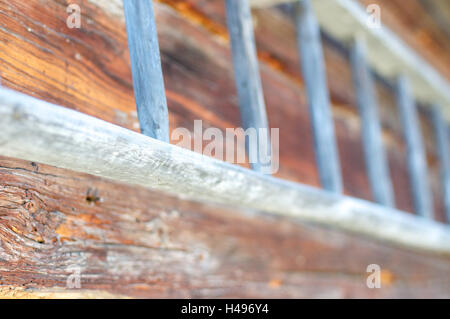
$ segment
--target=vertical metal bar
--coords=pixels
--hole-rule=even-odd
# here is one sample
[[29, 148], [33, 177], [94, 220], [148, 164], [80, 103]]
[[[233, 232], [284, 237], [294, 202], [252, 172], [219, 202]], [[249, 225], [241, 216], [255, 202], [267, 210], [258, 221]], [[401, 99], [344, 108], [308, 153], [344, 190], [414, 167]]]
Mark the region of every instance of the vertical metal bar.
[[319, 26], [311, 6], [310, 0], [302, 0], [294, 4], [294, 11], [300, 57], [303, 76], [305, 80], [308, 94], [309, 107], [315, 142], [316, 159], [318, 164], [321, 183], [325, 189], [338, 193], [342, 192], [342, 179], [340, 169], [340, 163], [337, 148], [328, 90], [324, 62]]
[[378, 203], [392, 207], [395, 205], [392, 183], [390, 178], [389, 169], [382, 140], [382, 133], [377, 100], [374, 88], [373, 79], [366, 61], [366, 50], [364, 42], [360, 39], [356, 39], [352, 45], [350, 55], [350, 59], [352, 67], [354, 87], [355, 87], [358, 107], [360, 112], [362, 123], [362, 137], [364, 145], [364, 149], [366, 168], [370, 183], [374, 199]]
[[408, 79], [401, 75], [397, 80], [397, 106], [398, 106], [404, 134], [407, 146], [408, 165], [411, 182], [412, 193], [415, 209], [418, 215], [432, 219], [433, 217], [433, 207], [426, 162], [426, 156], [421, 133], [420, 124], [415, 103], [412, 97]]
[[[257, 143], [251, 142], [247, 136], [246, 141], [246, 147], [250, 158], [252, 154], [257, 156], [253, 158], [251, 165], [253, 170], [266, 173], [267, 163], [263, 163], [261, 156], [268, 158], [269, 154], [260, 154], [260, 152], [270, 152], [270, 145], [268, 129], [268, 123], [257, 57], [251, 13], [249, 4], [247, 0], [226, 0], [227, 23], [230, 37], [234, 68], [235, 78], [238, 94], [242, 123], [244, 129], [253, 128], [257, 129]], [[266, 143], [264, 148], [262, 143]]]
[[161, 64], [159, 47], [153, 9], [153, 4], [152, 0], [123, 0], [126, 25], [134, 87], [138, 116], [142, 133], [153, 138], [168, 142], [169, 140], [169, 133], [168, 112]]
[[436, 105], [433, 108], [433, 112], [432, 116], [436, 139], [436, 145], [438, 154], [440, 161], [441, 177], [442, 181], [443, 193], [443, 197], [445, 206], [447, 221], [450, 222], [450, 152], [448, 144], [448, 129], [442, 115], [441, 111], [440, 106]]

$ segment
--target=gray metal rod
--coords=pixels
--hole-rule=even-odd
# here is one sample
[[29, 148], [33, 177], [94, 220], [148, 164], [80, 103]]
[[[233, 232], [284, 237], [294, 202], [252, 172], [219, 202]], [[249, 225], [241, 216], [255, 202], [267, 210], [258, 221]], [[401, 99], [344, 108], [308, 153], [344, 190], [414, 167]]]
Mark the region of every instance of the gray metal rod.
[[302, 71], [308, 94], [309, 108], [315, 142], [315, 146], [316, 158], [318, 165], [321, 183], [326, 190], [332, 191], [338, 193], [342, 193], [342, 179], [340, 169], [340, 164], [336, 142], [333, 119], [330, 107], [330, 102], [324, 63], [323, 51], [321, 41], [319, 25], [318, 24], [309, 0], [303, 0], [293, 4]]
[[450, 223], [450, 155], [448, 135], [448, 128], [444, 120], [442, 115], [441, 108], [437, 105], [433, 106], [433, 111], [432, 116], [436, 139], [436, 145], [439, 158], [440, 162], [440, 167], [443, 192], [443, 196], [447, 220]]
[[374, 85], [372, 75], [366, 61], [366, 51], [364, 42], [360, 39], [353, 41], [350, 54], [350, 60], [352, 68], [354, 85], [356, 93], [357, 102], [362, 122], [362, 137], [364, 145], [364, 152], [367, 172], [369, 179], [371, 188], [375, 202], [379, 203], [386, 206], [394, 207], [395, 203], [392, 183], [389, 172], [389, 168], [382, 140], [382, 133], [379, 114], [377, 98], [374, 89]]
[[[257, 57], [251, 13], [249, 4], [247, 0], [226, 0], [227, 23], [230, 37], [233, 60], [235, 79], [238, 95], [242, 124], [244, 129], [254, 128], [258, 130], [257, 141], [246, 139], [246, 146], [251, 162], [252, 169], [261, 172], [270, 172], [270, 144], [268, 128], [268, 123]], [[262, 143], [266, 143], [263, 147]]]
[[415, 103], [412, 97], [408, 79], [404, 76], [400, 76], [397, 80], [397, 105], [402, 123], [404, 136], [407, 146], [407, 159], [411, 184], [412, 193], [415, 209], [418, 215], [432, 219], [433, 217], [433, 205], [428, 176], [425, 151], [422, 138], [419, 120]]
[[137, 107], [138, 116], [142, 133], [147, 136], [168, 142], [169, 140], [169, 125], [167, 103], [165, 94], [164, 83], [161, 64], [159, 47], [153, 9], [153, 4], [151, 0], [123, 0], [124, 9], [133, 80], [134, 90]]

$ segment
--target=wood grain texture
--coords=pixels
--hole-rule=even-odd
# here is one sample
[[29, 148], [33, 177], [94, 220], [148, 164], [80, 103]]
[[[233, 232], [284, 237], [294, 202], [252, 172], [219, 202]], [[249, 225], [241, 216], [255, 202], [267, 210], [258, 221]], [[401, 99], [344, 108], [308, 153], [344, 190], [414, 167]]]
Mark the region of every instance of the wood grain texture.
[[361, 117], [362, 135], [367, 173], [369, 177], [372, 192], [375, 201], [383, 205], [394, 207], [394, 195], [387, 161], [381, 134], [381, 129], [377, 99], [375, 95], [373, 80], [372, 75], [366, 61], [366, 49], [364, 41], [357, 39], [351, 44], [351, 56], [350, 58], [352, 67], [354, 87], [356, 92], [357, 101]]
[[421, 250], [450, 254], [450, 229], [446, 226], [378, 205], [270, 177], [150, 138], [75, 111], [41, 101], [7, 89], [0, 89], [0, 125], [4, 128], [0, 141], [0, 150], [4, 155], [87, 173], [132, 185], [137, 185], [159, 190], [191, 200], [227, 205], [290, 217], [364, 235], [376, 239]]
[[227, 23], [230, 37], [230, 41], [232, 52], [236, 87], [237, 87], [242, 125], [245, 130], [252, 128], [257, 130], [258, 134], [255, 140], [246, 139], [246, 145], [248, 156], [253, 158], [251, 162], [252, 169], [264, 173], [270, 173], [272, 168], [271, 161], [271, 149], [270, 137], [268, 133], [269, 128], [260, 75], [254, 38], [252, 18], [249, 5], [247, 0], [226, 0], [227, 16]]
[[331, 113], [329, 96], [319, 26], [317, 22], [311, 5], [310, 0], [303, 0], [293, 5], [295, 19], [302, 71], [306, 83], [308, 104], [315, 142], [316, 159], [319, 171], [322, 187], [330, 191], [338, 193], [342, 193], [342, 181], [339, 156], [336, 144], [333, 119]]
[[135, 95], [136, 99], [138, 116], [142, 133], [147, 136], [169, 142], [169, 125], [168, 112], [161, 63], [157, 32], [156, 28], [152, 1], [130, 0], [124, 0], [124, 11], [126, 23], [129, 48]]
[[[450, 259], [428, 254], [419, 254], [362, 238], [302, 223], [294, 223], [289, 219], [223, 207], [200, 204], [168, 196], [163, 193], [113, 183], [89, 176], [34, 163], [0, 158], [0, 179], [2, 183], [0, 197], [0, 297], [49, 297], [53, 296], [98, 297], [126, 296], [133, 297], [273, 297], [323, 297], [337, 298], [348, 297], [427, 297], [448, 298], [450, 294], [448, 282]], [[366, 267], [374, 262], [382, 266], [382, 289], [368, 289], [366, 285]], [[79, 266], [81, 270], [81, 290], [65, 288], [70, 266]], [[92, 201], [89, 195], [94, 193], [97, 199]]]

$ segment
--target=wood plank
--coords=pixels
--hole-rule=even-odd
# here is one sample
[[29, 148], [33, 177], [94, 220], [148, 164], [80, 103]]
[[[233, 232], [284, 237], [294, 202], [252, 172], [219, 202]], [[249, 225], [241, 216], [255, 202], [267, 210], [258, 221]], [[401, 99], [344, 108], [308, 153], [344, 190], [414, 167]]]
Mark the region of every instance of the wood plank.
[[333, 120], [331, 113], [328, 89], [319, 27], [309, 0], [305, 0], [297, 3], [293, 7], [297, 31], [297, 35], [302, 71], [305, 81], [307, 89], [310, 118], [312, 124], [315, 142], [316, 161], [317, 161], [322, 186], [327, 190], [338, 193], [342, 193], [342, 179], [340, 169], [340, 163], [336, 143]]
[[247, 136], [246, 140], [246, 146], [252, 168], [256, 171], [268, 174], [272, 174], [271, 155], [271, 146], [269, 134], [269, 129], [257, 57], [254, 38], [252, 18], [249, 5], [247, 0], [227, 0], [226, 2], [228, 27], [232, 51], [236, 86], [238, 91], [239, 103], [242, 122], [244, 130], [251, 128], [257, 131], [256, 140], [251, 141]]
[[[0, 196], [0, 298], [68, 298], [106, 298], [129, 297], [156, 298], [220, 298], [358, 298], [449, 298], [450, 294], [448, 282], [450, 265], [450, 257], [413, 252], [331, 229], [295, 222], [288, 218], [271, 216], [227, 207], [197, 203], [170, 196], [164, 193], [114, 183], [90, 176], [35, 163], [21, 161], [0, 157], [0, 178], [2, 182]], [[381, 289], [368, 289], [366, 285], [367, 266], [374, 263], [381, 266]], [[80, 270], [81, 289], [67, 289], [67, 280], [77, 265]]]
[[150, 138], [78, 112], [44, 102], [7, 89], [0, 89], [0, 123], [4, 130], [0, 138], [0, 150], [4, 155], [43, 163], [107, 178], [133, 185], [138, 185], [167, 192], [188, 199], [238, 207], [247, 210], [255, 210], [281, 216], [287, 216], [359, 234], [413, 248], [450, 254], [450, 232], [448, 227], [391, 209], [367, 202], [284, 181], [223, 162]]
[[421, 216], [433, 219], [433, 208], [428, 177], [425, 149], [424, 149], [420, 125], [418, 118], [415, 101], [414, 101], [410, 91], [409, 82], [407, 78], [403, 76], [397, 79], [397, 91], [398, 89], [397, 103], [402, 122], [404, 133], [404, 137], [406, 141], [408, 154], [407, 163], [409, 170], [414, 203], [416, 212]]
[[442, 114], [439, 107], [435, 106], [433, 109], [432, 119], [435, 132], [436, 141], [440, 162], [440, 168], [441, 182], [444, 202], [446, 213], [447, 221], [450, 222], [450, 154], [448, 136], [448, 129], [444, 120], [442, 117]]
[[393, 191], [384, 146], [381, 137], [381, 127], [379, 115], [377, 99], [375, 95], [372, 75], [366, 63], [366, 48], [363, 40], [357, 39], [352, 44], [350, 59], [352, 66], [354, 83], [362, 124], [362, 137], [364, 144], [364, 150], [367, 172], [371, 184], [374, 200], [380, 204], [393, 207], [395, 204]]
[[127, 0], [124, 3], [124, 9], [129, 47], [134, 88], [136, 100], [138, 116], [142, 133], [145, 135], [168, 142], [169, 140], [169, 122], [167, 104], [165, 93], [164, 83], [161, 65], [160, 53], [153, 9], [153, 1]]

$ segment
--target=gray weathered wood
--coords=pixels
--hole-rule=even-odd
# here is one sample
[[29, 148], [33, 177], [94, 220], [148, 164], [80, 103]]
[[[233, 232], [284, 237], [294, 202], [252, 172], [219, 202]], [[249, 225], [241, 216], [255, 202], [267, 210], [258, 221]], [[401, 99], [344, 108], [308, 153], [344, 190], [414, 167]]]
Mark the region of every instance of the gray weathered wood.
[[86, 173], [130, 184], [156, 189], [188, 199], [205, 202], [229, 205], [257, 214], [265, 213], [302, 222], [311, 222], [412, 248], [450, 254], [450, 228], [439, 223], [365, 201], [347, 197], [264, 175], [159, 141], [87, 115], [65, 108], [47, 103], [7, 89], [0, 88], [0, 154]]
[[353, 79], [357, 100], [362, 122], [362, 135], [367, 173], [369, 178], [370, 184], [374, 199], [378, 203], [391, 207], [395, 206], [393, 189], [391, 180], [385, 151], [382, 140], [382, 134], [378, 106], [372, 75], [366, 61], [365, 43], [358, 39], [352, 45], [350, 55], [350, 59], [352, 67]]
[[144, 135], [168, 142], [169, 140], [169, 125], [167, 103], [165, 93], [163, 76], [161, 66], [160, 54], [156, 27], [154, 19], [153, 5], [152, 0], [124, 0], [124, 8], [133, 79], [134, 90], [136, 101], [138, 114], [141, 130]]
[[407, 159], [412, 191], [413, 200], [416, 212], [420, 215], [432, 219], [433, 217], [433, 207], [427, 168], [426, 157], [416, 105], [411, 93], [409, 81], [404, 75], [397, 78], [397, 105], [402, 123], [404, 136], [407, 146]]
[[340, 169], [340, 164], [336, 142], [333, 119], [330, 107], [330, 102], [325, 69], [324, 60], [319, 27], [309, 0], [303, 0], [293, 4], [302, 71], [307, 89], [309, 107], [315, 142], [315, 146], [316, 158], [318, 165], [321, 183], [323, 187], [327, 190], [339, 193], [342, 192], [342, 181]]
[[[244, 129], [253, 128], [258, 130], [257, 143], [249, 143], [248, 137], [246, 140], [246, 147], [249, 154], [256, 154], [257, 158], [253, 159], [251, 164], [253, 170], [261, 172], [270, 172], [270, 147], [268, 123], [261, 82], [254, 38], [252, 18], [249, 5], [247, 0], [226, 0], [227, 21], [231, 44], [236, 85], [238, 93], [241, 117]], [[266, 147], [260, 147], [264, 142]], [[266, 129], [261, 131], [259, 129]]]
[[450, 155], [448, 135], [448, 128], [443, 118], [440, 106], [434, 104], [432, 113], [433, 125], [435, 130], [436, 142], [436, 146], [440, 161], [440, 166], [442, 183], [443, 197], [445, 206], [447, 221], [450, 222]]

